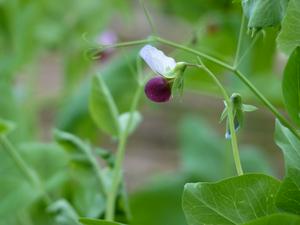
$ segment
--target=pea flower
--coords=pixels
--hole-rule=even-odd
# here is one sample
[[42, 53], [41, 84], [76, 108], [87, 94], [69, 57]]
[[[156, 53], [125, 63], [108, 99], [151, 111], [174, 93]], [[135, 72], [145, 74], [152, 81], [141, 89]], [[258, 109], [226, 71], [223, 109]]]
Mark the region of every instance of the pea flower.
[[154, 72], [158, 75], [148, 81], [145, 87], [145, 93], [147, 97], [151, 100], [155, 102], [168, 102], [172, 95], [172, 90], [175, 87], [183, 88], [183, 80], [182, 75], [186, 67], [186, 64], [181, 62], [177, 63], [173, 58], [167, 56], [161, 51], [154, 47], [150, 45], [145, 45], [140, 51], [140, 57], [146, 62], [153, 72]]
[[[102, 32], [97, 38], [96, 42], [101, 45], [112, 45], [118, 42], [118, 38], [116, 34], [116, 33], [110, 30], [105, 30], [107, 31]], [[114, 51], [114, 49], [113, 48], [109, 48], [104, 51], [101, 51], [98, 55], [98, 56], [101, 61], [105, 61], [109, 59], [112, 55]]]

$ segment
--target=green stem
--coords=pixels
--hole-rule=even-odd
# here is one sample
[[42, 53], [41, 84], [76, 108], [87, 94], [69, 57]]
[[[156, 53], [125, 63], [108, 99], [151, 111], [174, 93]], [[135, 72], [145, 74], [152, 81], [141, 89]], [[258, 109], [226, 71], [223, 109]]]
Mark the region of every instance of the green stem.
[[51, 203], [51, 199], [50, 198], [44, 189], [41, 182], [39, 178], [34, 172], [22, 158], [18, 152], [8, 139], [6, 136], [2, 135], [0, 137], [0, 141], [2, 145], [7, 152], [15, 163], [19, 169], [21, 173], [25, 176], [32, 185], [37, 187], [43, 195], [44, 199], [47, 204], [49, 204]]
[[142, 6], [148, 22], [150, 26], [152, 33], [152, 34], [156, 34], [157, 32], [154, 25], [153, 20], [148, 10], [145, 5], [144, 0], [140, 0], [140, 3]]
[[231, 70], [234, 68], [228, 64], [207, 54], [204, 53], [193, 49], [173, 42], [159, 37], [152, 37], [153, 40], [158, 42], [164, 44], [180, 49], [193, 54], [200, 57], [204, 58], [218, 65], [227, 69]]
[[257, 98], [261, 100], [261, 101], [278, 119], [283, 125], [290, 129], [291, 132], [300, 139], [300, 135], [296, 128], [294, 128], [284, 116], [273, 106], [259, 90], [247, 79], [245, 75], [243, 75], [240, 71], [236, 70], [233, 71], [238, 78], [255, 94]]
[[280, 113], [264, 95], [247, 79], [245, 75], [244, 75], [238, 70], [232, 66], [225, 62], [214, 57], [188, 47], [182, 45], [159, 37], [153, 36], [148, 39], [141, 40], [133, 42], [128, 42], [122, 43], [115, 45], [110, 46], [113, 47], [120, 47], [125, 46], [136, 45], [135, 43], [141, 44], [144, 43], [158, 42], [164, 44], [177, 48], [203, 58], [212, 62], [215, 64], [220, 66], [231, 71], [246, 85], [263, 104], [278, 118], [281, 123], [291, 130], [291, 132], [297, 136], [300, 140], [300, 134], [292, 124], [283, 116]]
[[251, 41], [250, 45], [243, 54], [238, 60], [234, 66], [235, 69], [237, 69], [244, 59], [248, 54], [251, 49], [252, 49], [259, 38], [261, 33], [263, 33], [261, 32], [257, 34], [256, 34], [254, 38]]
[[152, 42], [152, 40], [150, 39], [144, 39], [140, 40], [126, 42], [118, 43], [110, 45], [101, 46], [98, 48], [93, 48], [88, 50], [87, 53], [87, 57], [90, 58], [97, 58], [99, 53], [100, 53], [106, 50], [107, 49], [113, 48], [117, 48], [133, 46], [146, 44]]
[[220, 90], [223, 96], [227, 106], [228, 112], [229, 128], [231, 136], [230, 140], [231, 140], [232, 149], [233, 153], [234, 160], [238, 176], [243, 175], [243, 172], [241, 163], [239, 153], [237, 138], [235, 129], [234, 124], [234, 119], [232, 103], [230, 100], [230, 98], [225, 89], [221, 83], [217, 78], [213, 72], [206, 67], [203, 63], [200, 58], [198, 58], [198, 60], [201, 65], [202, 66], [198, 68], [201, 68], [207, 72], [216, 84]]
[[234, 64], [234, 68], [237, 68], [238, 62], [239, 61], [242, 48], [243, 40], [243, 35], [245, 27], [245, 18], [243, 15], [242, 17], [239, 33], [238, 43], [235, 57]]
[[104, 179], [102, 174], [101, 171], [102, 170], [100, 165], [98, 161], [97, 162], [97, 157], [93, 154], [92, 150], [89, 146], [85, 145], [81, 145], [81, 143], [77, 143], [80, 144], [82, 149], [83, 149], [85, 154], [92, 166], [96, 174], [98, 181], [100, 189], [101, 192], [105, 195], [107, 195], [107, 191], [104, 184]]
[[253, 93], [274, 115], [278, 118], [281, 123], [291, 130], [291, 132], [297, 136], [300, 140], [300, 134], [292, 124], [283, 116], [281, 114], [264, 95], [247, 79], [245, 75], [244, 75], [238, 70], [226, 63], [213, 57], [206, 54], [187, 47], [181, 45], [158, 37], [154, 37], [154, 39], [161, 43], [163, 43], [173, 47], [178, 48], [196, 55], [206, 59], [233, 72]]
[[113, 222], [114, 218], [116, 200], [122, 176], [122, 172], [123, 163], [125, 155], [125, 149], [129, 132], [133, 118], [134, 111], [136, 110], [141, 94], [143, 89], [143, 85], [140, 84], [136, 92], [131, 106], [130, 115], [128, 122], [124, 131], [120, 133], [119, 143], [117, 151], [115, 164], [112, 177], [112, 182], [110, 190], [108, 194], [105, 219]]

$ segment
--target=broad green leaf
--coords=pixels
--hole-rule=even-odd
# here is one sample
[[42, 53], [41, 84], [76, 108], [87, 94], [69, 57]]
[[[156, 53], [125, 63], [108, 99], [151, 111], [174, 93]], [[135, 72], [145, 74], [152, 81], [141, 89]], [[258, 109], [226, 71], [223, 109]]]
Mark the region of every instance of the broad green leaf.
[[280, 185], [279, 181], [271, 177], [260, 174], [248, 174], [242, 176], [230, 178], [216, 183], [194, 183], [186, 184], [183, 197], [183, 208], [189, 225], [198, 225], [215, 224], [230, 225], [241, 224], [276, 212], [275, 199], [276, 194]]
[[280, 24], [282, 19], [284, 15], [287, 2], [286, 0], [243, 0], [242, 3], [243, 8], [245, 16], [249, 19], [248, 24], [248, 28], [251, 29], [259, 29], [278, 25]]
[[13, 122], [6, 120], [0, 118], [0, 135], [6, 134], [10, 132], [15, 128], [15, 124]]
[[91, 219], [85, 218], [80, 218], [79, 220], [82, 224], [87, 225], [124, 225], [126, 224], [116, 223], [118, 222], [113, 222], [102, 220]]
[[286, 108], [292, 120], [299, 126], [300, 126], [300, 47], [297, 47], [293, 52], [289, 59], [284, 71], [284, 74], [282, 82], [282, 91]]
[[94, 76], [92, 83], [92, 87], [89, 106], [91, 116], [99, 128], [105, 132], [111, 135], [117, 136], [119, 133], [119, 125], [118, 118], [119, 114], [117, 108], [110, 92], [103, 79], [100, 74], [100, 76]]
[[282, 24], [282, 28], [277, 40], [278, 42], [279, 48], [289, 55], [297, 46], [300, 46], [300, 1], [298, 0], [290, 0], [287, 8], [286, 15], [284, 19]]
[[276, 144], [280, 147], [283, 152], [286, 166], [288, 168], [292, 168], [300, 170], [300, 141], [289, 129], [285, 127], [277, 120], [276, 122], [275, 133], [275, 140]]
[[137, 111], [134, 111], [132, 115], [131, 122], [130, 119], [131, 113], [129, 112], [124, 113], [119, 116], [119, 119], [120, 129], [123, 133], [126, 129], [130, 120], [131, 123], [129, 129], [128, 127], [129, 134], [133, 133], [140, 123], [141, 123], [142, 119], [142, 115]]
[[275, 214], [263, 217], [260, 218], [250, 222], [243, 224], [244, 225], [299, 225], [300, 223], [300, 217], [295, 215], [281, 213], [277, 213]]
[[277, 207], [287, 212], [295, 213], [296, 214], [300, 215], [300, 170], [296, 169], [289, 169], [287, 175], [284, 179], [277, 195], [276, 199], [276, 203]]
[[300, 214], [300, 140], [292, 134], [290, 130], [282, 125], [281, 125], [279, 121], [276, 121], [275, 138], [276, 143], [282, 150], [284, 155], [287, 173], [283, 181], [278, 193], [276, 200], [276, 205], [281, 209], [285, 211]]

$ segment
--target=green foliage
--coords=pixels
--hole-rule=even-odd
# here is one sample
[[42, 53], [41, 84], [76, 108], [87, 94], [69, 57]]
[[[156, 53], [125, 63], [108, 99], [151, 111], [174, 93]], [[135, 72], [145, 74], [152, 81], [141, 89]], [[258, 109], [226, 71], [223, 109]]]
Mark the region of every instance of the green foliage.
[[298, 46], [300, 46], [300, 2], [297, 0], [290, 0], [287, 9], [286, 15], [283, 21], [281, 31], [278, 37], [278, 42], [279, 48], [288, 54], [292, 54], [290, 53]]
[[279, 121], [276, 121], [275, 136], [275, 140], [276, 144], [280, 147], [283, 152], [286, 166], [287, 169], [292, 168], [300, 169], [300, 140], [292, 134], [290, 130], [282, 125]]
[[119, 113], [114, 101], [109, 90], [101, 76], [95, 76], [93, 80], [90, 99], [90, 112], [92, 117], [97, 125], [101, 129], [105, 132], [114, 136], [118, 136], [120, 130], [120, 126], [118, 120]]
[[287, 212], [296, 214], [300, 215], [300, 170], [292, 168], [288, 170], [288, 174], [287, 175], [283, 181], [281, 186], [277, 195], [276, 204], [278, 208]]
[[300, 127], [300, 47], [297, 47], [293, 52], [289, 59], [284, 71], [284, 74], [282, 82], [282, 91], [286, 108], [291, 118], [294, 122], [296, 124]]
[[6, 134], [10, 132], [14, 129], [15, 125], [14, 123], [10, 121], [4, 120], [0, 118], [0, 135]]
[[[178, 137], [180, 144], [180, 168], [176, 171], [172, 173], [166, 173], [153, 178], [145, 184], [137, 191], [131, 195], [130, 201], [133, 215], [132, 225], [154, 225], [152, 224], [161, 225], [169, 224], [176, 225], [181, 225], [186, 224], [181, 205], [181, 195], [184, 184], [188, 182], [211, 181], [215, 181], [234, 175], [234, 166], [231, 157], [231, 150], [226, 148], [226, 142], [223, 137], [220, 137], [212, 127], [202, 118], [190, 116], [186, 116], [180, 123], [178, 127]], [[241, 153], [242, 162], [244, 170], [250, 172], [261, 172], [269, 174], [273, 173], [269, 162], [259, 149], [249, 146], [243, 146]]]
[[[119, 122], [121, 132], [125, 132], [126, 128], [127, 130], [128, 123], [131, 122], [131, 126], [128, 128], [128, 132], [129, 134], [134, 132], [135, 130], [141, 122], [142, 120], [142, 116], [138, 111], [134, 111], [132, 114], [132, 116], [130, 112], [127, 112], [120, 115], [118, 120]], [[130, 117], [132, 117], [131, 120], [132, 121], [130, 121]]]
[[300, 217], [298, 216], [293, 215], [289, 214], [278, 213], [276, 214], [271, 215], [264, 217], [262, 217], [250, 222], [243, 224], [244, 225], [264, 225], [268, 224], [273, 225], [284, 225], [282, 224], [296, 225], [300, 224]]
[[291, 133], [287, 128], [282, 125], [277, 120], [276, 125], [275, 140], [277, 144], [283, 152], [285, 160], [286, 168], [287, 172], [285, 177], [279, 190], [276, 201], [277, 206], [281, 209], [287, 212], [294, 213], [299, 215], [300, 213], [300, 162], [300, 140]]
[[236, 224], [240, 224], [265, 216], [275, 213], [277, 210], [275, 204], [275, 196], [281, 182], [271, 177], [265, 175], [251, 174], [241, 176], [232, 178], [231, 178], [215, 183], [202, 183], [186, 184], [183, 197], [183, 208], [189, 225], [214, 224], [226, 224], [231, 225]]
[[259, 29], [274, 26], [279, 25], [284, 17], [287, 0], [263, 0], [265, 1], [257, 0], [242, 0], [242, 4], [244, 12], [244, 13], [249, 20], [248, 23], [248, 28], [251, 29]]
[[126, 224], [116, 223], [118, 222], [113, 222], [102, 220], [91, 219], [85, 218], [80, 218], [79, 220], [82, 224], [87, 225], [124, 225]]

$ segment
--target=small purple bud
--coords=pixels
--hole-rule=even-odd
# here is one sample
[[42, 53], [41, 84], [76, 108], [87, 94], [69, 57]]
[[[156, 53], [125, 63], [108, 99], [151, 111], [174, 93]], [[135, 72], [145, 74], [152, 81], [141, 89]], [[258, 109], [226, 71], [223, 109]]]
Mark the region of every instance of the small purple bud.
[[161, 76], [156, 76], [148, 81], [145, 87], [145, 93], [146, 95], [151, 101], [156, 102], [166, 102], [170, 99], [171, 95], [171, 86], [167, 79]]

